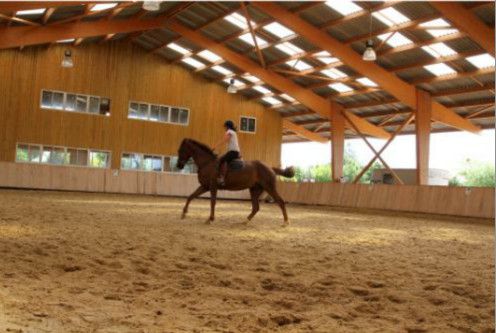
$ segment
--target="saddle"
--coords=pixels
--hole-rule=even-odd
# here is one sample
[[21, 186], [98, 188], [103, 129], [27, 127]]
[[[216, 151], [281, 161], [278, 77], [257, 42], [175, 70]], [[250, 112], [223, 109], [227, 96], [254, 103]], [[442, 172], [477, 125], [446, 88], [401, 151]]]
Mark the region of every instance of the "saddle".
[[228, 166], [228, 170], [241, 170], [244, 166], [244, 161], [241, 159], [235, 159], [229, 163]]

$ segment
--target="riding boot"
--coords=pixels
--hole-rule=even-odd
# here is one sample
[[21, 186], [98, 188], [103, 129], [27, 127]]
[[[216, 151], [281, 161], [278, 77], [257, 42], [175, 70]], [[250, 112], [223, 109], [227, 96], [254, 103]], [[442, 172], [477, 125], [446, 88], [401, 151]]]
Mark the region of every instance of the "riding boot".
[[225, 186], [225, 177], [227, 169], [226, 167], [226, 163], [225, 162], [220, 165], [220, 168], [218, 180], [218, 185], [223, 186]]

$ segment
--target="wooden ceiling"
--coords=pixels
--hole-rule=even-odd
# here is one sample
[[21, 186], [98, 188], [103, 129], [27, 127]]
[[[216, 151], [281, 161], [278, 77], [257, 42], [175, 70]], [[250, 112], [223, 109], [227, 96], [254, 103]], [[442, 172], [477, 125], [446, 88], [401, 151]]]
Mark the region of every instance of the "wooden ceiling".
[[[359, 10], [346, 15], [323, 2], [163, 2], [158, 12], [148, 12], [142, 8], [142, 2], [117, 2], [111, 9], [100, 6], [109, 2], [22, 2], [11, 1], [0, 3], [0, 48], [20, 48], [41, 44], [50, 45], [62, 40], [70, 40], [73, 47], [83, 47], [87, 43], [102, 43], [115, 41], [136, 43], [170, 63], [183, 65], [208, 79], [226, 86], [226, 79], [234, 78], [242, 85], [237, 93], [266, 104], [268, 108], [281, 113], [284, 120], [284, 142], [308, 140], [325, 142], [333, 129], [329, 122], [330, 100], [339, 103], [361, 132], [374, 137], [387, 138], [402, 124], [415, 105], [417, 89], [427, 90], [433, 96], [432, 131], [466, 130], [475, 133], [484, 128], [494, 128], [494, 66], [479, 68], [467, 60], [468, 57], [494, 53], [494, 2], [359, 2]], [[388, 25], [376, 15], [385, 9], [394, 9], [407, 19]], [[367, 39], [374, 40], [378, 58], [376, 62], [364, 62], [361, 57]], [[445, 34], [429, 34], [424, 25], [442, 17], [449, 26], [431, 29], [452, 30]], [[441, 43], [455, 52], [433, 57], [424, 48]], [[294, 33], [282, 37], [264, 28], [276, 21]], [[424, 66], [447, 65], [454, 73], [437, 76], [426, 70]], [[236, 26], [224, 19], [234, 12], [244, 19], [244, 25]], [[200, 55], [206, 48], [222, 59], [208, 62]], [[188, 57], [204, 63], [203, 67], [195, 69], [182, 62]], [[172, 42], [188, 50], [186, 55], [167, 47]], [[396, 46], [387, 42], [400, 37], [411, 42]], [[44, 8], [38, 13], [20, 15], [18, 11]], [[403, 129], [403, 134], [412, 133], [415, 127], [413, 122]], [[281, 46], [286, 42], [297, 51], [284, 52]], [[263, 82], [251, 82], [245, 74], [254, 75]], [[329, 84], [347, 87], [341, 92], [331, 88]], [[356, 134], [352, 127], [345, 131], [349, 138]], [[364, 84], [363, 77], [373, 81], [376, 85]], [[336, 69], [340, 77], [325, 74]], [[228, 72], [218, 72], [221, 65]], [[332, 56], [322, 56], [323, 50]], [[239, 40], [242, 35], [248, 40]]]

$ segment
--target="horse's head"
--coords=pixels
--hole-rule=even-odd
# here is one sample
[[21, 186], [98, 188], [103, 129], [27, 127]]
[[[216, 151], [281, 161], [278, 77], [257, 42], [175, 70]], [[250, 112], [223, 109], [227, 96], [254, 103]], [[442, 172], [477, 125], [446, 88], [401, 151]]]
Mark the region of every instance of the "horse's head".
[[191, 157], [192, 155], [192, 150], [188, 139], [184, 139], [181, 144], [178, 151], [178, 159], [176, 165], [177, 168], [181, 170], [183, 169], [185, 165]]

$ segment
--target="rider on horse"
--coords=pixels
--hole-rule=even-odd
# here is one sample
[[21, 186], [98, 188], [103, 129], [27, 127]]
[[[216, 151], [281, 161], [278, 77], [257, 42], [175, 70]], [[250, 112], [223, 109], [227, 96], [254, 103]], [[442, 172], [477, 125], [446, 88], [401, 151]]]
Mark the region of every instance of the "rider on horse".
[[231, 120], [224, 121], [224, 127], [226, 131], [222, 139], [214, 146], [213, 150], [217, 149], [224, 144], [227, 144], [227, 151], [220, 159], [218, 165], [218, 185], [224, 186], [225, 178], [227, 171], [227, 167], [233, 160], [241, 158], [237, 135], [236, 128], [234, 124]]

